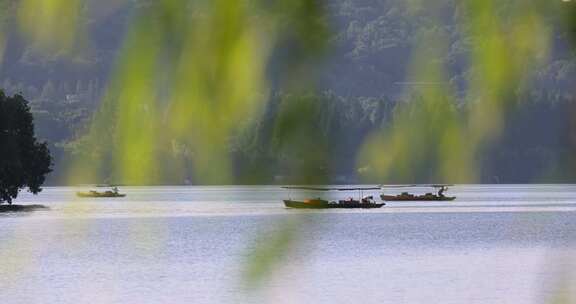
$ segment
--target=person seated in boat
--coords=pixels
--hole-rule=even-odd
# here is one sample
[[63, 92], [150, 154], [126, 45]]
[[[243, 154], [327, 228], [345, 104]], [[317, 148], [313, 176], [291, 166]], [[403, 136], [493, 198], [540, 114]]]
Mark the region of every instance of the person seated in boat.
[[362, 203], [370, 203], [374, 200], [373, 197], [374, 196], [368, 196], [363, 198], [362, 199]]
[[445, 197], [444, 193], [447, 189], [447, 187], [443, 187], [445, 186], [441, 187], [439, 191], [438, 192], [438, 196], [442, 198], [443, 198]]
[[114, 187], [113, 186], [112, 191], [114, 194], [118, 194], [119, 192], [119, 191], [118, 187]]
[[339, 200], [338, 203], [341, 204], [345, 204], [354, 202], [353, 198], [351, 197], [349, 197], [343, 200]]

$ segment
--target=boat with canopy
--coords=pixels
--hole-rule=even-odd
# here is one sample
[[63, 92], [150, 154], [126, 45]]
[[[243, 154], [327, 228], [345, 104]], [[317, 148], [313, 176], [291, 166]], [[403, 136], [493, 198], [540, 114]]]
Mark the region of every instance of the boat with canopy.
[[358, 208], [367, 209], [376, 208], [380, 208], [386, 204], [384, 203], [379, 203], [374, 200], [373, 196], [363, 196], [363, 191], [369, 191], [380, 190], [380, 187], [352, 187], [354, 188], [346, 187], [340, 188], [310, 187], [292, 186], [283, 187], [281, 188], [292, 190], [321, 191], [321, 192], [334, 191], [358, 191], [359, 195], [358, 199], [351, 198], [343, 200], [333, 201], [317, 198], [302, 200], [295, 200], [289, 199], [284, 201], [285, 206], [289, 208], [310, 209], [322, 209], [343, 208], [347, 209]]

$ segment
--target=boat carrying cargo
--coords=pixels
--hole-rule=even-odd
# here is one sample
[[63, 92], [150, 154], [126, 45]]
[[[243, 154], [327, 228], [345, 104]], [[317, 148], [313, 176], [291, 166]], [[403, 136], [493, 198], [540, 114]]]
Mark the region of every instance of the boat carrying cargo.
[[348, 188], [335, 188], [313, 187], [298, 187], [294, 186], [292, 187], [282, 187], [285, 189], [305, 190], [312, 191], [359, 191], [359, 198], [358, 200], [351, 198], [344, 200], [332, 201], [324, 200], [319, 198], [302, 200], [302, 201], [289, 199], [284, 201], [285, 206], [289, 208], [310, 209], [333, 209], [337, 208], [352, 209], [358, 208], [365, 209], [380, 208], [386, 204], [384, 203], [377, 203], [372, 196], [363, 197], [362, 192], [368, 190], [379, 190], [379, 187]]

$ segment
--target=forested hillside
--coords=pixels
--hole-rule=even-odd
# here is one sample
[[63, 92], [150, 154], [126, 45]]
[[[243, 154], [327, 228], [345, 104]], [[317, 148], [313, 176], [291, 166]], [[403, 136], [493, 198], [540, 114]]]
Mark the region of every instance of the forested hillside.
[[[458, 21], [466, 17], [456, 1], [448, 5], [441, 24], [434, 23], [423, 14], [413, 15], [400, 0], [332, 0], [327, 3], [329, 10], [328, 22], [332, 30], [329, 40], [329, 49], [321, 66], [319, 87], [317, 91], [295, 96], [274, 85], [274, 67], [282, 64], [283, 54], [279, 49], [270, 68], [270, 81], [274, 90], [261, 117], [251, 118], [252, 124], [231, 140], [230, 152], [236, 161], [236, 175], [241, 182], [258, 183], [285, 182], [290, 180], [291, 171], [301, 158], [284, 150], [278, 154], [278, 121], [282, 119], [285, 100], [298, 98], [315, 105], [316, 140], [330, 148], [331, 153], [326, 161], [314, 165], [320, 174], [326, 174], [334, 182], [349, 183], [358, 182], [358, 172], [363, 166], [357, 162], [360, 145], [373, 132], [388, 128], [395, 119], [399, 119], [399, 108], [418, 107], [420, 96], [412, 92], [413, 84], [408, 82], [407, 76], [420, 28], [448, 36], [447, 51], [439, 58], [432, 58], [448, 67], [449, 75], [447, 83], [437, 84], [454, 88], [459, 102], [449, 111], [460, 112], [460, 106], [469, 102], [463, 94], [472, 69], [466, 62], [472, 41]], [[9, 94], [20, 93], [31, 102], [39, 137], [49, 142], [56, 153], [56, 171], [51, 178], [52, 183], [62, 182], [66, 168], [66, 155], [79, 152], [78, 145], [101, 101], [105, 96], [131, 14], [138, 2], [134, 1], [95, 13], [87, 8], [84, 28], [87, 34], [84, 43], [72, 55], [55, 51], [50, 54], [39, 53], [15, 33], [8, 33], [8, 44], [0, 70], [0, 86]], [[541, 182], [574, 182], [576, 168], [569, 160], [576, 148], [572, 118], [576, 112], [574, 81], [576, 77], [576, 56], [568, 41], [570, 35], [557, 26], [560, 21], [551, 16], [549, 22], [554, 38], [548, 62], [527, 76], [527, 84], [515, 89], [503, 132], [480, 156], [481, 181], [490, 183]], [[412, 176], [391, 182], [430, 182], [430, 176], [424, 167]], [[157, 149], [171, 150], [164, 154], [186, 155], [191, 148], [173, 142]], [[194, 182], [193, 174], [166, 178], [165, 183]], [[424, 138], [426, 147], [438, 144], [435, 138]]]

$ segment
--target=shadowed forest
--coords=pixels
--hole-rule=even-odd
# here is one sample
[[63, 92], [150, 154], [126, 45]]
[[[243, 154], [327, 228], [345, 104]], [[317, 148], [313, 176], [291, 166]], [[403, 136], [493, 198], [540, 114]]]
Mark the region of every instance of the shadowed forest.
[[[234, 180], [239, 183], [284, 183], [293, 181], [299, 167], [306, 167], [321, 181], [336, 183], [368, 182], [372, 183], [431, 182], [435, 181], [434, 152], [440, 141], [433, 133], [418, 138], [425, 157], [400, 174], [390, 174], [390, 180], [381, 180], [362, 173], [371, 170], [359, 157], [364, 142], [374, 133], [390, 129], [396, 120], [419, 121], [418, 110], [425, 101], [427, 93], [412, 89], [423, 87], [449, 87], [455, 95], [453, 104], [446, 110], [459, 117], [471, 101], [466, 92], [475, 69], [467, 60], [476, 43], [459, 21], [469, 17], [456, 1], [448, 1], [439, 23], [435, 16], [416, 15], [398, 1], [331, 0], [327, 2], [328, 10], [324, 21], [330, 29], [323, 61], [310, 72], [317, 74], [317, 89], [299, 93], [289, 92], [280, 76], [292, 53], [298, 50], [288, 43], [274, 49], [266, 73], [271, 88], [263, 107], [251, 117], [246, 117], [247, 125], [232, 134], [221, 147], [231, 156]], [[8, 94], [21, 93], [31, 104], [39, 139], [48, 141], [55, 156], [55, 171], [49, 178], [48, 184], [64, 184], [72, 158], [86, 152], [82, 147], [95, 114], [109, 115], [101, 104], [108, 97], [109, 84], [128, 32], [129, 24], [145, 1], [134, 1], [117, 4], [89, 5], [83, 14], [87, 16], [81, 25], [87, 33], [82, 48], [69, 53], [40, 52], [17, 31], [5, 33], [7, 43], [0, 71], [0, 84]], [[543, 16], [550, 27], [552, 41], [547, 59], [534, 68], [526, 70], [523, 84], [510, 89], [504, 109], [506, 119], [497, 135], [484, 145], [477, 155], [478, 181], [483, 183], [574, 182], [576, 167], [571, 158], [576, 144], [573, 134], [575, 127], [570, 119], [576, 110], [573, 85], [576, 69], [575, 51], [570, 44], [571, 29], [561, 26], [563, 16], [552, 14]], [[290, 124], [293, 108], [283, 106], [290, 98], [314, 105], [307, 112], [311, 117], [313, 134], [308, 134], [329, 152], [320, 159], [305, 160], [297, 151], [281, 148], [284, 136], [278, 124]], [[415, 81], [408, 74], [415, 53], [420, 46], [422, 29], [447, 37], [444, 52], [427, 58], [448, 67], [445, 82]], [[196, 183], [192, 146], [175, 139], [166, 138], [164, 144], [156, 146], [159, 155], [184, 159], [185, 173], [171, 174], [169, 165], [154, 183], [163, 184]], [[111, 182], [114, 162], [104, 162], [101, 174]], [[496, 11], [506, 11], [508, 3], [497, 4]], [[3, 15], [4, 23], [11, 17]]]

